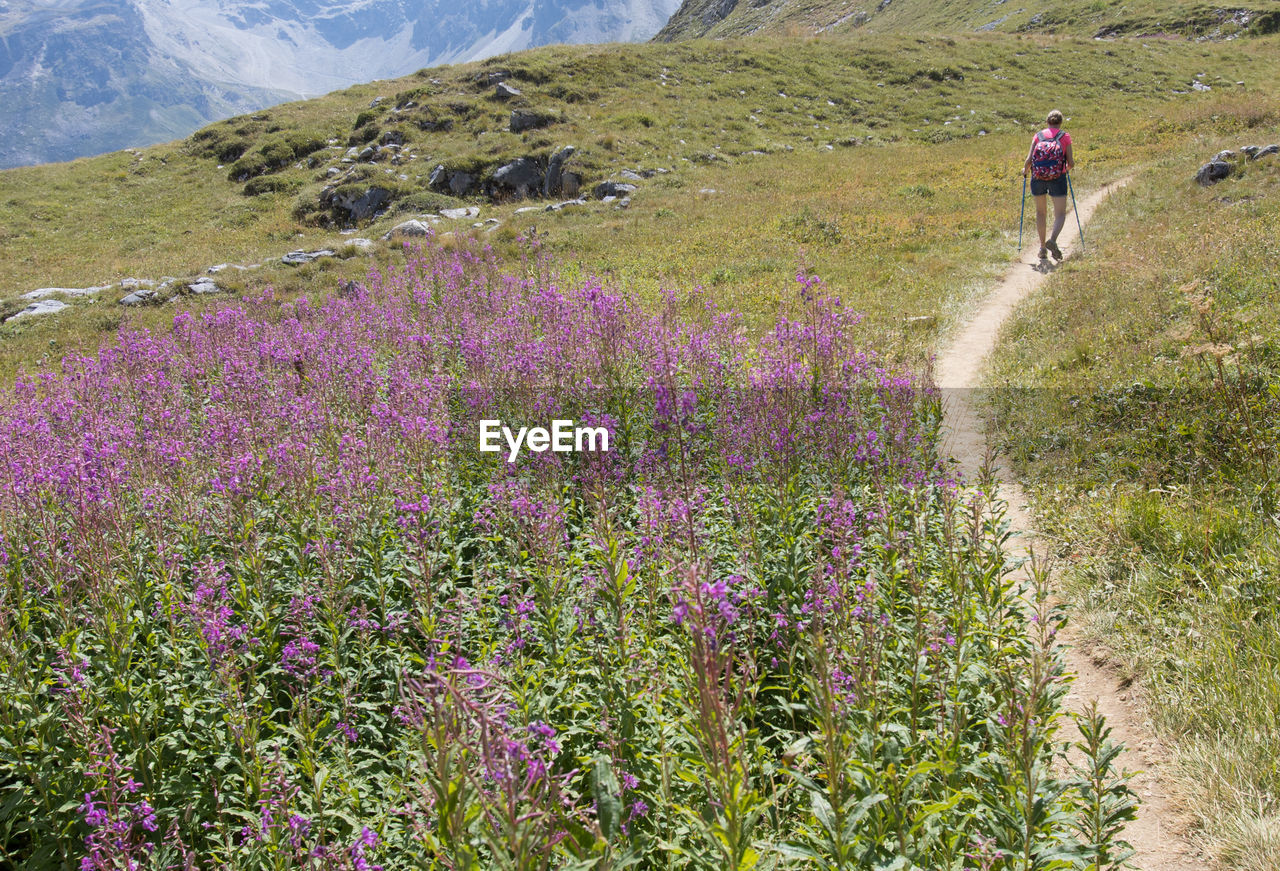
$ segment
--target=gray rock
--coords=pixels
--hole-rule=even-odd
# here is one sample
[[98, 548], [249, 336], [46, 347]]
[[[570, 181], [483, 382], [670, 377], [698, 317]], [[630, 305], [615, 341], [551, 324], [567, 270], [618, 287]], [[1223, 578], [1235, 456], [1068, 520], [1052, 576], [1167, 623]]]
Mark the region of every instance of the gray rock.
[[512, 111], [509, 121], [509, 130], [513, 133], [518, 133], [547, 126], [555, 120], [553, 116], [533, 111], [516, 109]]
[[630, 197], [623, 197], [619, 202], [616, 208], [625, 209], [630, 207], [632, 201]]
[[443, 164], [437, 164], [431, 171], [428, 177], [428, 183], [431, 188], [441, 188], [447, 185], [448, 175], [448, 171]]
[[476, 177], [470, 173], [461, 170], [449, 172], [447, 185], [450, 192], [455, 196], [461, 197], [466, 195], [474, 189], [477, 181]]
[[511, 196], [517, 199], [521, 199], [539, 191], [542, 186], [544, 175], [539, 162], [531, 158], [519, 158], [498, 169], [493, 175], [492, 182], [496, 193]]
[[120, 300], [119, 304], [127, 306], [136, 306], [145, 304], [156, 298], [156, 291], [148, 288], [142, 288], [131, 293]]
[[495, 86], [511, 76], [510, 70], [500, 69], [481, 73], [476, 76], [476, 81], [485, 86]]
[[1254, 159], [1260, 151], [1260, 147], [1256, 145], [1241, 146], [1240, 151], [1246, 155], [1251, 159]]
[[205, 271], [209, 274], [217, 274], [228, 269], [233, 269], [239, 271], [245, 271], [256, 267], [252, 267], [236, 264], [232, 264], [222, 263], [210, 267]]
[[94, 295], [109, 288], [113, 285], [104, 285], [81, 288], [73, 288], [53, 287], [41, 288], [21, 294], [23, 299], [38, 300], [55, 294], [74, 297]]
[[137, 290], [141, 288], [150, 288], [155, 286], [156, 282], [152, 280], [148, 279], [126, 278], [120, 282], [120, 288], [127, 290]]
[[578, 197], [580, 193], [582, 180], [580, 174], [570, 171], [563, 171], [561, 175], [561, 180], [560, 191], [563, 195], [574, 198]]
[[394, 238], [403, 236], [410, 237], [426, 237], [432, 232], [431, 228], [428, 224], [418, 220], [409, 220], [397, 225], [384, 236], [384, 240], [389, 240]]
[[8, 320], [14, 320], [25, 317], [57, 313], [68, 307], [67, 303], [57, 300], [43, 300], [32, 303], [10, 317]]
[[560, 193], [563, 185], [563, 170], [565, 162], [575, 153], [576, 148], [570, 144], [560, 149], [551, 157], [543, 185], [542, 192], [544, 196], [548, 196]]
[[375, 108], [383, 102], [384, 98], [380, 96], [373, 99], [369, 104], [369, 108]]
[[645, 177], [640, 173], [630, 169], [623, 169], [620, 173], [621, 177], [629, 181], [642, 181]]
[[440, 215], [445, 218], [453, 220], [472, 219], [478, 217], [480, 212], [479, 208], [475, 207], [461, 207], [441, 210]]
[[326, 178], [332, 178], [342, 173], [342, 170], [338, 167], [331, 167], [327, 169], [326, 174]]
[[194, 282], [187, 285], [187, 289], [192, 292], [198, 294], [211, 294], [221, 292], [221, 288], [217, 284], [212, 278], [206, 276], [201, 278]]
[[547, 212], [558, 212], [569, 206], [581, 206], [586, 204], [586, 201], [582, 199], [574, 199], [551, 204], [547, 205], [543, 210]]
[[367, 161], [372, 160], [376, 153], [376, 149], [372, 146], [367, 146], [361, 150], [358, 155], [358, 159], [362, 161]]
[[299, 265], [312, 262], [322, 258], [335, 256], [335, 252], [330, 249], [323, 249], [311, 252], [299, 250], [293, 251], [281, 257], [281, 261], [286, 264], [293, 265]]
[[1255, 159], [1259, 159], [1263, 157], [1274, 155], [1280, 152], [1280, 144], [1270, 144], [1259, 150], [1255, 158]]
[[344, 247], [352, 249], [361, 254], [368, 254], [377, 248], [376, 243], [372, 240], [360, 237], [345, 240]]
[[1235, 159], [1236, 153], [1231, 150], [1222, 150], [1213, 159], [1216, 161], [1229, 161]]
[[393, 196], [391, 190], [378, 186], [372, 186], [359, 195], [335, 193], [332, 199], [332, 205], [348, 212], [352, 220], [361, 221], [370, 219], [390, 202]]
[[1223, 161], [1215, 160], [1205, 164], [1198, 169], [1195, 179], [1201, 186], [1208, 186], [1228, 177], [1231, 173], [1231, 165]]
[[493, 96], [500, 100], [506, 100], [521, 96], [521, 91], [509, 85], [503, 81], [499, 81], [495, 87]]
[[398, 130], [387, 130], [382, 133], [380, 140], [383, 145], [392, 146], [401, 146], [404, 142], [404, 133]]
[[637, 185], [630, 183], [618, 182], [611, 180], [607, 180], [596, 185], [593, 191], [594, 196], [598, 199], [602, 199], [606, 196], [613, 196], [617, 197], [624, 196], [633, 192], [637, 189]]

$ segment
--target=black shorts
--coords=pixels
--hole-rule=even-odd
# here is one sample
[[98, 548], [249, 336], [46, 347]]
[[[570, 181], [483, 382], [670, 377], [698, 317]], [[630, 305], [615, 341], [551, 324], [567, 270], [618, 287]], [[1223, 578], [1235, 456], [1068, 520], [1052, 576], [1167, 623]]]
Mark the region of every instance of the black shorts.
[[1043, 196], [1047, 194], [1053, 197], [1064, 197], [1068, 195], [1068, 178], [1064, 175], [1052, 180], [1043, 180], [1032, 178], [1030, 183], [1032, 196]]

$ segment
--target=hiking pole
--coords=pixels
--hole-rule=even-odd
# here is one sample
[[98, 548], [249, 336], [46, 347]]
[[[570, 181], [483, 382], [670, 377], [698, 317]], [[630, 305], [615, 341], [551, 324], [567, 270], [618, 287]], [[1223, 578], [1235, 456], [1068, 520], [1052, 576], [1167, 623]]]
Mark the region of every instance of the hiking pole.
[[1019, 224], [1018, 251], [1020, 255], [1022, 247], [1022, 240], [1025, 211], [1025, 201], [1027, 181], [1027, 177], [1024, 171], [1023, 180], [1021, 204]]
[[1085, 248], [1084, 241], [1083, 231], [1071, 181], [1070, 174], [1067, 172], [1067, 178], [1072, 201], [1072, 206], [1077, 222], [1079, 237], [1080, 239], [1081, 253], [1083, 253]]

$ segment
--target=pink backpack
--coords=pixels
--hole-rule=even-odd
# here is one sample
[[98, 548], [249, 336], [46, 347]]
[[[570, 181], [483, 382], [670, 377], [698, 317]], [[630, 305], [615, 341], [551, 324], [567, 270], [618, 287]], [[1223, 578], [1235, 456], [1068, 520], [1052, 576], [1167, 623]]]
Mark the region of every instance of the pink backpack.
[[1060, 129], [1054, 134], [1047, 136], [1043, 130], [1036, 133], [1032, 153], [1032, 177], [1039, 180], [1054, 180], [1066, 173], [1066, 158], [1065, 149], [1060, 141], [1064, 131]]

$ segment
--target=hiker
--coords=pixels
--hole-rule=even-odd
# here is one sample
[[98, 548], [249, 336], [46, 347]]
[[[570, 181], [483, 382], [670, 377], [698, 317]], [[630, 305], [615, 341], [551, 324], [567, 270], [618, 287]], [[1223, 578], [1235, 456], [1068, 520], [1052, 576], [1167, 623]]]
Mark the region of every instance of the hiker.
[[[1042, 261], [1051, 253], [1059, 262], [1063, 257], [1056, 241], [1066, 222], [1068, 187], [1067, 175], [1074, 166], [1074, 162], [1070, 135], [1061, 129], [1063, 114], [1055, 108], [1047, 114], [1047, 128], [1036, 133], [1024, 165], [1023, 176], [1031, 175], [1031, 191], [1035, 200], [1037, 228], [1040, 242], [1039, 257]], [[1051, 235], [1046, 240], [1046, 195], [1052, 197], [1055, 217]]]

